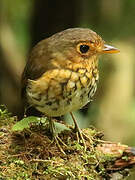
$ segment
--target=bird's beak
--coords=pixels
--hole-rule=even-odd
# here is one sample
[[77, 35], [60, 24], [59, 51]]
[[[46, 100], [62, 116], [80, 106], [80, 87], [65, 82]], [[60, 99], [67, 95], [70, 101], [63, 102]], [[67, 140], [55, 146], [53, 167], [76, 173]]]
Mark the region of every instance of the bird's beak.
[[118, 49], [112, 46], [104, 44], [104, 46], [102, 50], [102, 53], [116, 53], [120, 52]]

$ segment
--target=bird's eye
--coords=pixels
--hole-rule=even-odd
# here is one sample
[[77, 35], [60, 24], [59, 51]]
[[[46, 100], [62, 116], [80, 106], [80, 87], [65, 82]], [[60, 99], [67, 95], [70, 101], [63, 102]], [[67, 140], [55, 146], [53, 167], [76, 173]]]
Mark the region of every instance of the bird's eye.
[[88, 45], [80, 45], [80, 52], [84, 54], [85, 53], [87, 53], [90, 48]]

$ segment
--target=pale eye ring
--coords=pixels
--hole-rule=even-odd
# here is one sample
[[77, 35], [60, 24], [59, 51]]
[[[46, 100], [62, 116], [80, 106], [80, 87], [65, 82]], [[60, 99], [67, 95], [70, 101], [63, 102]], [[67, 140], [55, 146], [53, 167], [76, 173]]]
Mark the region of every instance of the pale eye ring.
[[79, 48], [81, 53], [84, 54], [88, 52], [90, 48], [89, 46], [85, 44], [81, 44]]

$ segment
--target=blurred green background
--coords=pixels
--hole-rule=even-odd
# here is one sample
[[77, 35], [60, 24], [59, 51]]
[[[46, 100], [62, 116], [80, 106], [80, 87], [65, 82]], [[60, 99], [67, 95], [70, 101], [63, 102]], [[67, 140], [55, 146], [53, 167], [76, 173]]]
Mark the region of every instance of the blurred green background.
[[[19, 115], [21, 111], [20, 88], [20, 77], [27, 59], [28, 59], [28, 55], [32, 47], [39, 41], [59, 31], [72, 27], [88, 27], [95, 31], [109, 44], [119, 48], [121, 52], [115, 55], [106, 55], [100, 58], [99, 66], [100, 72], [100, 79], [97, 92], [93, 99], [93, 102], [80, 111], [75, 113], [81, 127], [85, 127], [92, 125], [103, 131], [107, 140], [120, 142], [131, 146], [135, 146], [135, 80], [135, 61], [134, 63], [135, 55], [135, 1], [133, 0], [88, 0], [82, 1], [80, 0], [68, 1], [30, 0], [1, 0], [0, 3], [0, 104], [5, 104], [13, 115]], [[69, 119], [68, 114], [65, 119]]]

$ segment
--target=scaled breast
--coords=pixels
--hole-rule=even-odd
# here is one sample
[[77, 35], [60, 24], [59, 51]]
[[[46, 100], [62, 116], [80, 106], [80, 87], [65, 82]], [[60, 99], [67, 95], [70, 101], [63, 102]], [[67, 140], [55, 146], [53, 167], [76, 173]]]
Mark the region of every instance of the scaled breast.
[[53, 116], [59, 116], [71, 111], [73, 111], [79, 109], [88, 103], [94, 94], [96, 90], [97, 86], [98, 75], [98, 71], [95, 69], [88, 72], [86, 69], [80, 69], [76, 72], [66, 69], [54, 69], [43, 74], [43, 76], [36, 80], [29, 80], [27, 89], [26, 90], [27, 94], [28, 102], [34, 106], [39, 110], [44, 113]]

